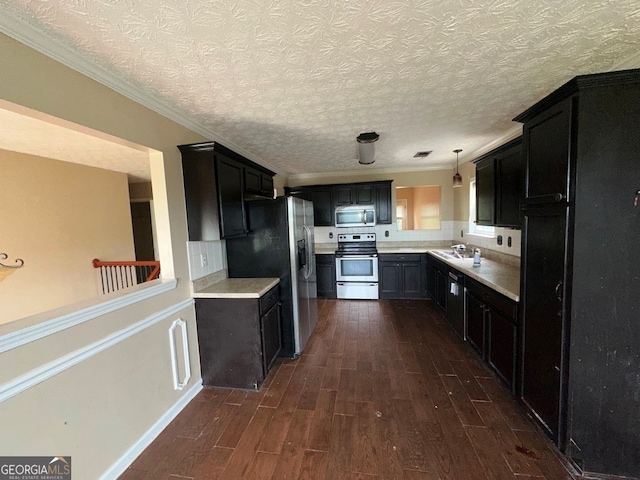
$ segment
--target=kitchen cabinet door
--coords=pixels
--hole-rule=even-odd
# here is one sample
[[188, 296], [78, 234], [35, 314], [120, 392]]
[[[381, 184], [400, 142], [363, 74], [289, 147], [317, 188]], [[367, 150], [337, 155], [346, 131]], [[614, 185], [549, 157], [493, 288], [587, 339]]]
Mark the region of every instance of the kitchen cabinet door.
[[557, 439], [558, 434], [561, 396], [565, 322], [564, 306], [564, 295], [566, 279], [565, 246], [567, 237], [568, 207], [538, 207], [524, 210], [523, 273], [522, 323], [523, 327], [522, 374], [521, 397], [527, 405], [542, 421], [552, 438]]
[[427, 281], [427, 291], [429, 296], [435, 303], [436, 299], [436, 269], [431, 265], [428, 262], [426, 267]]
[[220, 154], [216, 154], [216, 173], [218, 192], [221, 238], [229, 238], [246, 235], [248, 230], [244, 201], [244, 170], [243, 165]]
[[401, 271], [400, 273], [402, 281], [402, 286], [401, 290], [402, 298], [424, 298], [424, 284], [422, 272], [423, 270], [422, 265], [418, 262], [412, 262], [410, 263], [405, 263], [401, 264]]
[[365, 185], [361, 186], [354, 186], [355, 205], [375, 205], [375, 188], [371, 185]]
[[516, 385], [517, 331], [516, 324], [510, 319], [491, 308], [489, 318], [489, 336], [487, 358], [488, 363], [490, 364], [513, 393]]
[[335, 202], [335, 206], [348, 206], [354, 204], [354, 189], [352, 185], [348, 184], [349, 185], [338, 185], [333, 187], [333, 193]]
[[447, 274], [439, 270], [436, 270], [436, 303], [446, 315], [447, 307], [447, 298], [448, 294], [447, 290], [448, 282], [448, 278]]
[[520, 209], [524, 184], [524, 178], [523, 157], [520, 144], [503, 155], [497, 159], [496, 168], [497, 183], [496, 187], [495, 216], [495, 225], [505, 227], [514, 227], [518, 228], [521, 226], [520, 213]]
[[333, 193], [332, 188], [313, 187], [309, 190], [308, 199], [313, 202], [314, 220], [314, 226], [334, 226], [334, 212]]
[[569, 197], [569, 176], [570, 140], [573, 109], [572, 105], [573, 97], [569, 97], [526, 123], [523, 128], [523, 148], [525, 152], [526, 183], [525, 188], [525, 203], [566, 202]]
[[214, 154], [212, 150], [206, 151], [193, 151], [182, 147], [182, 158], [183, 176], [188, 226], [189, 241], [212, 241], [220, 239], [220, 232]]
[[383, 184], [378, 184], [375, 188], [375, 201], [377, 221], [378, 224], [392, 224], [395, 212], [395, 208], [393, 208], [391, 194], [391, 182]]
[[486, 307], [484, 303], [474, 295], [467, 290], [466, 297], [466, 338], [469, 344], [484, 358], [485, 348], [484, 350], [485, 336], [485, 317]]
[[401, 282], [401, 272], [400, 265], [393, 261], [388, 262], [386, 261], [379, 261], [379, 295], [381, 299], [395, 299], [400, 298]]
[[261, 328], [263, 351], [263, 364], [265, 375], [271, 368], [281, 349], [281, 322], [280, 305], [279, 302], [271, 306], [267, 312], [262, 315], [261, 320]]
[[337, 294], [336, 287], [336, 272], [335, 255], [317, 254], [316, 257], [317, 285], [317, 294], [318, 298], [336, 298]]
[[488, 158], [479, 162], [476, 166], [476, 225], [495, 225], [495, 158]]

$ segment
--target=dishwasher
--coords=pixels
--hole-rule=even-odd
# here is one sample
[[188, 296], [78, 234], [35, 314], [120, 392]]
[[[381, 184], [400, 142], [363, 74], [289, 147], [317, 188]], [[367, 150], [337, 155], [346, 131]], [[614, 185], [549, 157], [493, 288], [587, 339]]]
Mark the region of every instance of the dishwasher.
[[457, 272], [449, 271], [448, 278], [448, 285], [447, 312], [446, 316], [449, 323], [463, 341], [465, 338], [465, 302], [464, 295], [465, 291], [464, 282], [464, 275]]

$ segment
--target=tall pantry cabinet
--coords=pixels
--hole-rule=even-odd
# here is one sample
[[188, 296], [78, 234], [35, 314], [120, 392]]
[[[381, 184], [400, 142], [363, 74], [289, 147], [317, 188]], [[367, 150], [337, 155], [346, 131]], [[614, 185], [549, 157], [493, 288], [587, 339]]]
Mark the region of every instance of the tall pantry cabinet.
[[523, 204], [522, 289], [521, 300], [523, 332], [520, 397], [561, 450], [585, 473], [640, 477], [640, 303], [640, 112], [640, 69], [576, 77], [514, 119], [523, 123], [523, 153], [526, 165], [526, 183]]

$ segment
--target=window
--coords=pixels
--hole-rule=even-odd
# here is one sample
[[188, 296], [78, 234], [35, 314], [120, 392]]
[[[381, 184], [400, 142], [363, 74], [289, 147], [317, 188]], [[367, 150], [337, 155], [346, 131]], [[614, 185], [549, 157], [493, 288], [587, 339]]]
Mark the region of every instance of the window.
[[476, 224], [476, 181], [474, 177], [470, 180], [469, 203], [469, 220], [468, 218], [469, 227], [468, 232], [471, 234], [493, 237], [495, 234], [495, 227], [491, 226], [484, 226]]

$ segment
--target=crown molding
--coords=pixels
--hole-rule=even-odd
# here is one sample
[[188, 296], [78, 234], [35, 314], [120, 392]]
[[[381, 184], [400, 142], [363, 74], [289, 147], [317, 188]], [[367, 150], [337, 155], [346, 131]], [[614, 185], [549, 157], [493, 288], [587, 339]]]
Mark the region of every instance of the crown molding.
[[285, 177], [288, 173], [270, 164], [257, 156], [210, 130], [206, 127], [138, 89], [127, 82], [101, 67], [83, 58], [74, 50], [5, 10], [0, 17], [0, 32], [52, 59], [88, 77], [137, 103], [146, 107], [188, 129], [212, 141], [218, 142], [257, 163]]
[[518, 123], [507, 130], [501, 136], [464, 156], [460, 161], [461, 164], [471, 161], [500, 146], [522, 135], [522, 125]]

